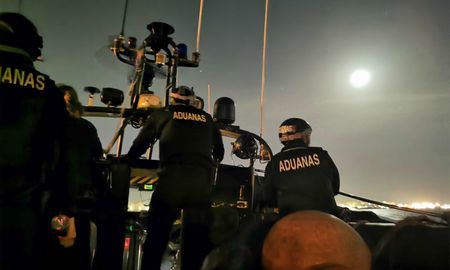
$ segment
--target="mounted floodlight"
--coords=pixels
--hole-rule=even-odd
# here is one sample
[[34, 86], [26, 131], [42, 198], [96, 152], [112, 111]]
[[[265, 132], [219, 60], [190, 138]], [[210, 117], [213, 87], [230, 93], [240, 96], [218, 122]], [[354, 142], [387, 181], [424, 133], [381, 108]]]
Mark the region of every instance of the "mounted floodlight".
[[137, 38], [133, 37], [128, 37], [127, 41], [128, 47], [128, 48], [133, 49], [137, 48]]
[[156, 53], [160, 51], [162, 49], [166, 51], [168, 51], [168, 45], [172, 42], [172, 38], [167, 36], [174, 33], [174, 28], [168, 24], [161, 22], [153, 22], [147, 25], [147, 29], [151, 32], [149, 36], [145, 39], [146, 44]]
[[234, 143], [232, 143], [232, 153], [236, 155], [238, 158], [243, 159], [252, 159], [257, 157], [258, 150], [258, 146], [256, 140], [249, 134], [243, 134], [238, 137]]
[[124, 97], [123, 91], [118, 89], [112, 88], [103, 88], [101, 92], [101, 100], [105, 105], [110, 106], [116, 107], [121, 105], [123, 103]]
[[235, 120], [235, 104], [233, 100], [231, 98], [227, 97], [222, 97], [218, 99], [217, 99], [214, 105], [214, 109], [213, 118], [214, 122], [229, 125], [233, 124]]
[[94, 95], [101, 92], [100, 91], [97, 87], [90, 86], [86, 86], [85, 88], [84, 86], [84, 91], [89, 93], [88, 98], [87, 106], [93, 106], [94, 102]]
[[137, 108], [140, 109], [157, 108], [161, 108], [162, 106], [161, 99], [156, 95], [155, 95], [153, 91], [145, 91], [140, 94], [138, 103]]

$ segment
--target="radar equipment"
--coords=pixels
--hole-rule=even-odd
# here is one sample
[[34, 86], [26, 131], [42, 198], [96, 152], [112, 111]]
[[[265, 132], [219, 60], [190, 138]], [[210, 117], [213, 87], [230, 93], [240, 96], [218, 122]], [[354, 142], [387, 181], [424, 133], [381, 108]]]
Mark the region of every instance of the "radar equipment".
[[[149, 89], [152, 85], [152, 83], [157, 74], [164, 74], [166, 78], [165, 97], [165, 107], [169, 106], [169, 94], [171, 90], [177, 87], [177, 75], [178, 67], [198, 67], [199, 63], [199, 52], [194, 52], [191, 60], [187, 58], [187, 46], [183, 43], [177, 44], [170, 36], [176, 30], [170, 25], [163, 22], [153, 22], [147, 25], [150, 35], [145, 38], [140, 46], [138, 46], [138, 40], [134, 37], [125, 37], [123, 27], [121, 32], [114, 40], [110, 49], [118, 60], [123, 63], [133, 66], [134, 70], [129, 87], [130, 105], [131, 108], [127, 109], [123, 108], [119, 113], [119, 117], [124, 118], [121, 123], [121, 127], [114, 136], [106, 151], [107, 154], [118, 139], [121, 144], [124, 127], [131, 122], [133, 127], [137, 128], [141, 127], [148, 115], [156, 108], [162, 107], [159, 98]], [[105, 101], [108, 106], [117, 106], [118, 99]], [[167, 72], [163, 72], [163, 67], [167, 67]], [[93, 113], [99, 113], [91, 107]], [[121, 150], [121, 145], [116, 148]], [[104, 111], [108, 114], [112, 111]], [[116, 154], [120, 156], [120, 151]]]
[[[165, 106], [169, 106], [169, 94], [171, 90], [177, 87], [177, 77], [178, 67], [199, 67], [199, 52], [192, 53], [192, 59], [188, 59], [187, 54], [188, 48], [186, 44], [182, 43], [177, 44], [170, 36], [176, 30], [170, 25], [163, 22], [152, 22], [146, 26], [150, 33], [142, 42], [142, 44], [138, 46], [138, 39], [134, 37], [125, 37], [123, 27], [121, 32], [114, 40], [110, 49], [118, 60], [123, 63], [133, 66], [133, 73], [130, 80], [129, 90], [130, 102], [130, 107], [119, 109], [114, 107], [121, 105], [124, 100], [122, 90], [115, 91], [110, 88], [104, 88], [101, 95], [102, 101], [108, 108], [92, 107], [93, 101], [89, 100], [89, 108], [85, 108], [86, 115], [117, 117], [122, 118], [121, 125], [107, 148], [105, 152], [109, 153], [117, 140], [120, 144], [125, 126], [131, 123], [133, 127], [137, 128], [141, 127], [147, 117], [154, 109], [162, 107], [161, 99], [151, 89], [154, 78], [160, 78], [162, 74], [166, 78], [165, 97]], [[85, 90], [91, 93], [90, 97], [100, 91], [90, 87], [86, 87]], [[202, 107], [205, 104], [201, 98], [197, 98], [198, 107]], [[116, 148], [121, 150], [121, 145]], [[116, 156], [120, 156], [120, 150]]]
[[[240, 158], [245, 159], [252, 158], [250, 159], [258, 158], [262, 161], [266, 161], [270, 160], [273, 155], [269, 145], [265, 141], [262, 137], [247, 131], [241, 129], [237, 126], [232, 125], [235, 121], [235, 103], [231, 98], [227, 97], [219, 97], [214, 104], [214, 110], [213, 119], [218, 125], [221, 131], [222, 135], [233, 138], [236, 138], [237, 140], [233, 145], [233, 153], [237, 155]], [[243, 152], [241, 148], [237, 146], [241, 144], [242, 140], [249, 141], [249, 138], [253, 139], [259, 142], [260, 146], [259, 151], [259, 158], [257, 154], [249, 156]], [[255, 151], [258, 150], [257, 144]]]
[[170, 25], [163, 22], [152, 22], [146, 26], [150, 32], [149, 36], [145, 38], [141, 46], [137, 47], [137, 39], [134, 37], [127, 38], [122, 34], [115, 38], [111, 48], [111, 50], [118, 60], [129, 65], [133, 65], [135, 69], [133, 81], [134, 89], [130, 89], [131, 103], [132, 108], [136, 108], [140, 95], [144, 88], [150, 85], [156, 73], [161, 73], [161, 67], [167, 67], [166, 82], [166, 93], [165, 106], [168, 106], [168, 96], [170, 89], [176, 87], [177, 81], [177, 71], [178, 67], [198, 67], [199, 63], [199, 53], [195, 51], [192, 55], [192, 60], [187, 58], [187, 47], [184, 43], [176, 44], [170, 35], [174, 33], [174, 28]]

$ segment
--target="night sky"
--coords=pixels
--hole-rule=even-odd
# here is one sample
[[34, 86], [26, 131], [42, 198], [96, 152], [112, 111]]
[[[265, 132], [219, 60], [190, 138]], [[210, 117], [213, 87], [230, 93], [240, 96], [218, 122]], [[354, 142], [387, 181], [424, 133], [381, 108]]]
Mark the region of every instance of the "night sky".
[[[415, 201], [450, 202], [450, 0], [271, 0], [269, 6], [263, 136], [276, 154], [281, 148], [277, 135], [279, 123], [290, 117], [305, 118], [313, 128], [312, 145], [322, 147], [327, 150], [340, 170], [342, 191], [382, 201], [411, 202]], [[125, 1], [121, 0], [22, 0], [0, 0], [0, 11], [20, 11], [35, 22], [44, 39], [43, 62], [36, 65], [39, 70], [48, 74], [56, 81], [74, 86], [78, 91], [81, 101], [86, 105], [87, 95], [83, 90], [84, 86], [113, 87], [127, 91], [130, 67], [117, 61], [108, 49], [111, 36], [120, 32]], [[197, 94], [206, 100], [208, 83], [212, 89], [212, 102], [223, 96], [231, 97], [236, 103], [236, 125], [259, 135], [262, 50], [265, 0], [204, 0], [203, 19], [200, 47], [201, 59], [199, 68], [179, 68], [178, 84], [192, 85]], [[175, 28], [173, 38], [176, 43], [186, 43], [189, 47], [189, 54], [195, 50], [199, 0], [130, 0], [125, 27], [125, 36], [137, 36], [139, 44], [149, 33], [145, 26], [154, 21], [166, 22]], [[89, 118], [96, 125], [104, 147], [109, 143], [118, 123], [117, 119]], [[351, 71], [362, 67], [371, 72], [372, 79], [365, 88], [357, 89], [348, 84]], [[130, 127], [127, 131], [123, 149], [127, 150], [138, 131]], [[154, 82], [153, 91], [163, 98], [164, 79]], [[228, 156], [225, 163], [247, 164], [237, 158]], [[94, 105], [103, 106], [98, 95]], [[258, 164], [262, 169], [266, 164]]]

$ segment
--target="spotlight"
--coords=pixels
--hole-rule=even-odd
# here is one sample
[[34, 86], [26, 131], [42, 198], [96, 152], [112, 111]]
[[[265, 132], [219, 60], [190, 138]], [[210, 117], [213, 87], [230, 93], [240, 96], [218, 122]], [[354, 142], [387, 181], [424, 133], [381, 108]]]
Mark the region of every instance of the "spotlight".
[[123, 103], [124, 97], [123, 91], [113, 88], [103, 88], [101, 94], [101, 100], [105, 105], [115, 107], [119, 106]]
[[233, 145], [232, 152], [234, 154], [238, 157], [242, 159], [246, 159], [255, 158], [257, 155], [258, 150], [258, 146], [256, 141], [251, 135], [247, 134], [241, 134], [236, 140], [232, 145]]

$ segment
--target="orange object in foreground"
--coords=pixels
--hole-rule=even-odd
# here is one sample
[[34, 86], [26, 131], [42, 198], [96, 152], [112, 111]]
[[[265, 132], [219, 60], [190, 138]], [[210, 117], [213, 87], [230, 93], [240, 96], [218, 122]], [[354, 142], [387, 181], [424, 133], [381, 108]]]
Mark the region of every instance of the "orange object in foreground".
[[341, 220], [329, 214], [316, 211], [299, 211], [286, 216], [279, 220], [272, 228], [265, 239], [263, 249], [263, 265], [266, 270], [353, 270], [370, 270], [371, 254], [366, 244], [355, 230], [350, 226]]

